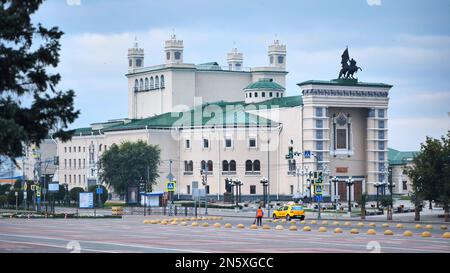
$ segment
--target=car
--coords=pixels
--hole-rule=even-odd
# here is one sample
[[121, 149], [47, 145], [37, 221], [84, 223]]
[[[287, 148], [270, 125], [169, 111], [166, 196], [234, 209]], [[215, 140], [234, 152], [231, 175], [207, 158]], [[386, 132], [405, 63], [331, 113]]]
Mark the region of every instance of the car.
[[305, 213], [304, 209], [301, 205], [297, 204], [289, 204], [278, 207], [272, 214], [273, 219], [284, 218], [288, 221], [289, 221], [293, 218], [299, 218], [300, 220], [304, 220], [305, 218]]

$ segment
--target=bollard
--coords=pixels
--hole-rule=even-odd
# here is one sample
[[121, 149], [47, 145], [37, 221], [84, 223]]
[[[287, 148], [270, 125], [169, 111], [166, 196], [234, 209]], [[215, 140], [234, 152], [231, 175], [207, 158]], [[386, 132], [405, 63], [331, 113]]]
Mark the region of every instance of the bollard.
[[258, 229], [257, 225], [254, 224], [250, 226], [250, 229]]
[[290, 231], [297, 231], [298, 230], [297, 226], [293, 225], [292, 224], [289, 228]]
[[229, 223], [227, 223], [223, 226], [226, 228], [232, 228], [232, 225]]
[[219, 228], [221, 227], [221, 224], [220, 223], [216, 223], [215, 222], [214, 227]]
[[425, 229], [429, 229], [429, 230], [433, 229], [433, 226], [431, 225], [427, 225], [426, 224]]
[[283, 230], [283, 226], [281, 225], [277, 225], [275, 228], [275, 230]]
[[416, 229], [420, 229], [423, 227], [419, 224], [416, 224], [415, 227]]
[[334, 220], [333, 225], [338, 226], [341, 224], [337, 221], [335, 221]]
[[394, 235], [392, 231], [390, 230], [385, 230], [384, 233], [384, 235]]
[[200, 225], [196, 222], [192, 222], [191, 226], [192, 225], [193, 226], [197, 226]]
[[389, 226], [389, 224], [385, 223], [383, 223], [382, 226], [384, 228], [388, 228]]
[[408, 230], [404, 232], [403, 235], [403, 236], [408, 237], [414, 236], [412, 235], [414, 234], [410, 231]]
[[307, 226], [306, 225], [303, 229], [303, 231], [309, 231], [307, 232], [311, 231], [311, 227]]
[[373, 229], [369, 229], [367, 232], [368, 235], [376, 235], [376, 231]]
[[399, 223], [399, 224], [396, 225], [396, 228], [401, 229], [404, 227], [403, 225]]
[[449, 239], [450, 239], [450, 232], [445, 232], [442, 236], [442, 238]]
[[182, 226], [187, 226], [187, 222], [184, 222], [184, 221], [179, 224]]
[[431, 237], [431, 233], [427, 231], [424, 232], [420, 235], [423, 237]]
[[369, 226], [372, 227], [376, 227], [376, 224], [374, 223], [369, 223]]
[[351, 226], [351, 223], [347, 221], [347, 222], [344, 223], [344, 226]]
[[209, 224], [206, 222], [205, 222], [201, 225], [204, 227], [209, 227]]
[[343, 233], [343, 230], [340, 228], [335, 228], [334, 231], [334, 233]]
[[325, 221], [322, 221], [322, 225], [328, 225], [328, 221], [327, 220], [323, 220]]
[[244, 229], [246, 227], [242, 224], [238, 224], [236, 227], [240, 229]]
[[265, 225], [264, 224], [262, 228], [265, 230], [270, 230], [270, 226], [266, 224]]
[[317, 221], [316, 220], [312, 220], [311, 223], [313, 225], [317, 224]]
[[360, 222], [356, 225], [359, 227], [364, 227], [364, 223], [362, 222]]
[[358, 229], [351, 229], [350, 232], [352, 234], [359, 234], [359, 233]]
[[446, 225], [441, 225], [441, 230], [447, 230], [448, 229]]
[[325, 227], [320, 227], [318, 231], [321, 232], [327, 232], [327, 228]]

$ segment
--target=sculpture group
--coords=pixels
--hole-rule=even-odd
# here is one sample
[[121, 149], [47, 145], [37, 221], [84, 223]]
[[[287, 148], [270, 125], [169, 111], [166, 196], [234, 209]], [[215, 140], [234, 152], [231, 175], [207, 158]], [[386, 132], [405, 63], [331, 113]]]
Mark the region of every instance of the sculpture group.
[[355, 64], [357, 63], [352, 57], [351, 61], [348, 52], [348, 48], [346, 48], [341, 57], [342, 57], [341, 63], [342, 67], [339, 74], [339, 79], [343, 78], [346, 79], [354, 79], [354, 74], [358, 72], [358, 70], [363, 70]]

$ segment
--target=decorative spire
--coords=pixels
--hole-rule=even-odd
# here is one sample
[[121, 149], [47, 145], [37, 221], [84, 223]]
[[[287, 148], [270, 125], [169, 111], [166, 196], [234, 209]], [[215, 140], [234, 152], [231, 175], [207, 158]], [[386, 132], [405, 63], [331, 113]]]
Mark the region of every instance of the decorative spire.
[[137, 36], [135, 36], [134, 43], [134, 48], [138, 48], [138, 45]]

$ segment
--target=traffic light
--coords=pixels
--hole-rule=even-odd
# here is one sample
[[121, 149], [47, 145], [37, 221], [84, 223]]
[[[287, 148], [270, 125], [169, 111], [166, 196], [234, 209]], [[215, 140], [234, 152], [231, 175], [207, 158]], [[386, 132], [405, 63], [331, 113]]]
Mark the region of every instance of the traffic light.
[[286, 159], [293, 159], [294, 154], [293, 147], [294, 146], [288, 146], [288, 154], [286, 155]]

